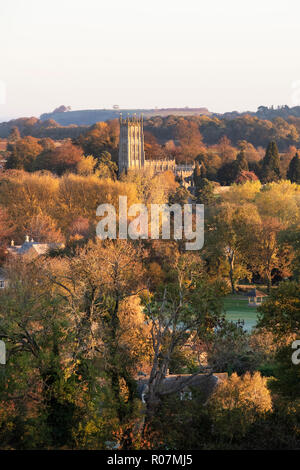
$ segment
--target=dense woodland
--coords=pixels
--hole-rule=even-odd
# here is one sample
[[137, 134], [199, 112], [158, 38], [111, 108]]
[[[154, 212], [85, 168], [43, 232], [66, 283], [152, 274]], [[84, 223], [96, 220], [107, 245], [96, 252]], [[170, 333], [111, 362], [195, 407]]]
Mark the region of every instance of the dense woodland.
[[[147, 158], [174, 158], [179, 162], [195, 162], [193, 189], [189, 192], [171, 172], [156, 175], [135, 171], [117, 178], [118, 121], [99, 122], [90, 128], [65, 128], [40, 121], [16, 120], [7, 132], [7, 148], [1, 151], [6, 164], [0, 175], [0, 267], [10, 281], [0, 293], [0, 338], [7, 344], [7, 365], [0, 370], [0, 449], [9, 449], [134, 449], [300, 449], [300, 366], [292, 362], [292, 342], [300, 337], [300, 165], [298, 153], [300, 125], [297, 117], [277, 118], [271, 121], [248, 115], [227, 120], [209, 116], [150, 118], [145, 123], [145, 147]], [[96, 207], [108, 201], [117, 207], [119, 195], [127, 195], [128, 202], [183, 204], [191, 200], [205, 204], [205, 245], [199, 252], [184, 251], [184, 241], [160, 240], [99, 240], [96, 236]], [[242, 322], [229, 321], [225, 316], [224, 297], [240, 295], [245, 286], [257, 286], [268, 295], [260, 308], [257, 328], [247, 332]], [[179, 399], [180, 387], [162, 391], [162, 384], [168, 372], [172, 374], [197, 374], [228, 373], [228, 378], [217, 387], [207, 401], [199, 390], [193, 390], [193, 399]], [[64, 246], [36, 258], [9, 255], [7, 248], [13, 238], [16, 244], [23, 243], [25, 234], [42, 243], [61, 242]], [[138, 378], [141, 373], [150, 375], [149, 389], [143, 404], [138, 392]], [[230, 186], [227, 191], [218, 191], [219, 186]]]

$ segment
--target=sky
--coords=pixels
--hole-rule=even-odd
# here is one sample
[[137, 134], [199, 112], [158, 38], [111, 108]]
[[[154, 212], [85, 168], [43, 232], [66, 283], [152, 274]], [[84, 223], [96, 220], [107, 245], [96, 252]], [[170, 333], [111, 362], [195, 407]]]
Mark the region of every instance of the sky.
[[256, 110], [259, 105], [300, 105], [300, 36], [299, 32], [300, 2], [296, 0], [252, 0], [247, 2], [239, 0], [105, 0], [0, 0], [0, 121], [21, 116], [38, 116], [63, 104], [74, 109], [88, 109], [109, 108], [116, 104], [123, 108], [188, 107], [205, 107], [214, 112]]

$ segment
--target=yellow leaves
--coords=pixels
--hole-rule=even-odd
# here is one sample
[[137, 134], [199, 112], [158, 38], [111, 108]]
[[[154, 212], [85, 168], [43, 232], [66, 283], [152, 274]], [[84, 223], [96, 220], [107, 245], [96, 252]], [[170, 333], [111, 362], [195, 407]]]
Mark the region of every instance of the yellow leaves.
[[284, 223], [290, 223], [299, 220], [300, 212], [300, 186], [288, 181], [282, 181], [278, 183], [270, 183], [256, 195], [255, 202], [262, 217], [275, 217], [280, 219]]
[[277, 217], [283, 222], [291, 222], [299, 219], [300, 212], [300, 186], [289, 181], [274, 182], [263, 187], [259, 181], [254, 182], [247, 182], [242, 185], [233, 185], [228, 192], [225, 192], [222, 196], [224, 201], [232, 204], [249, 203], [253, 203], [256, 207], [261, 217]]
[[256, 196], [260, 191], [262, 186], [259, 181], [252, 182], [248, 181], [241, 185], [231, 185], [229, 192], [224, 192], [222, 196], [223, 200], [230, 203], [234, 203], [253, 202]]
[[267, 378], [261, 376], [259, 372], [255, 372], [252, 376], [250, 372], [247, 373], [240, 377], [235, 373], [232, 374], [230, 378], [219, 386], [213, 398], [214, 403], [222, 407], [222, 408], [231, 410], [235, 408], [251, 408], [261, 413], [269, 411], [272, 409], [272, 401], [270, 392], [267, 387]]
[[77, 167], [77, 171], [79, 175], [86, 176], [90, 175], [94, 173], [94, 170], [97, 164], [97, 160], [91, 155], [86, 156], [88, 157], [83, 158], [78, 162]]
[[15, 222], [17, 234], [23, 237], [30, 220], [37, 215], [51, 217], [57, 227], [66, 231], [69, 227], [70, 223], [81, 216], [96, 222], [96, 209], [99, 204], [108, 202], [118, 207], [119, 195], [127, 195], [129, 206], [138, 201], [136, 185], [132, 183], [100, 179], [93, 175], [86, 176], [71, 174], [65, 175], [60, 178], [56, 177], [49, 173], [32, 173], [18, 172], [7, 176], [3, 176], [0, 185], [0, 206], [6, 207], [9, 217]]

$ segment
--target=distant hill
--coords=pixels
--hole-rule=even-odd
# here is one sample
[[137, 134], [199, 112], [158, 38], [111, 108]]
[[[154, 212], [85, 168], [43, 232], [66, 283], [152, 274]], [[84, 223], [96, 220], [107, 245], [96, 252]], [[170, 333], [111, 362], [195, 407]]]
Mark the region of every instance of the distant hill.
[[145, 118], [155, 116], [160, 116], [164, 117], [170, 115], [179, 115], [183, 116], [198, 115], [211, 115], [207, 108], [185, 108], [143, 109], [100, 109], [90, 110], [62, 111], [66, 108], [62, 106], [51, 113], [45, 113], [40, 116], [41, 121], [52, 120], [63, 126], [75, 125], [82, 126], [89, 126], [95, 124], [96, 122], [109, 120], [119, 118], [121, 112], [125, 117], [127, 114], [132, 115], [135, 113], [139, 115], [143, 114]]
[[62, 126], [70, 126], [74, 125], [81, 126], [90, 126], [100, 121], [105, 121], [118, 118], [121, 112], [125, 117], [127, 114], [132, 115], [135, 113], [139, 115], [143, 114], [145, 118], [149, 118], [155, 116], [165, 117], [170, 115], [177, 116], [188, 116], [201, 115], [214, 116], [220, 119], [233, 119], [247, 115], [255, 116], [264, 120], [273, 120], [278, 117], [285, 119], [293, 117], [300, 118], [300, 106], [290, 107], [286, 105], [274, 107], [259, 106], [256, 112], [249, 111], [245, 112], [232, 111], [223, 113], [212, 113], [206, 107], [196, 108], [177, 108], [133, 109], [106, 109], [84, 110], [71, 111], [70, 108], [62, 105], [50, 113], [45, 113], [40, 116], [41, 121], [54, 121]]

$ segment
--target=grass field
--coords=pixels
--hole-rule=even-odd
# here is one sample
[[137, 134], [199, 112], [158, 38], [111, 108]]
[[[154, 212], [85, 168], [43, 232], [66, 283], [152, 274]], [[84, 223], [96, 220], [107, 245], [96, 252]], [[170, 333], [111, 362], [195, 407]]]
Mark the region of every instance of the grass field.
[[237, 296], [229, 296], [224, 299], [224, 306], [226, 313], [226, 318], [233, 321], [244, 320], [244, 328], [249, 331], [256, 325], [257, 319], [257, 309], [254, 307], [248, 307], [248, 299]]

